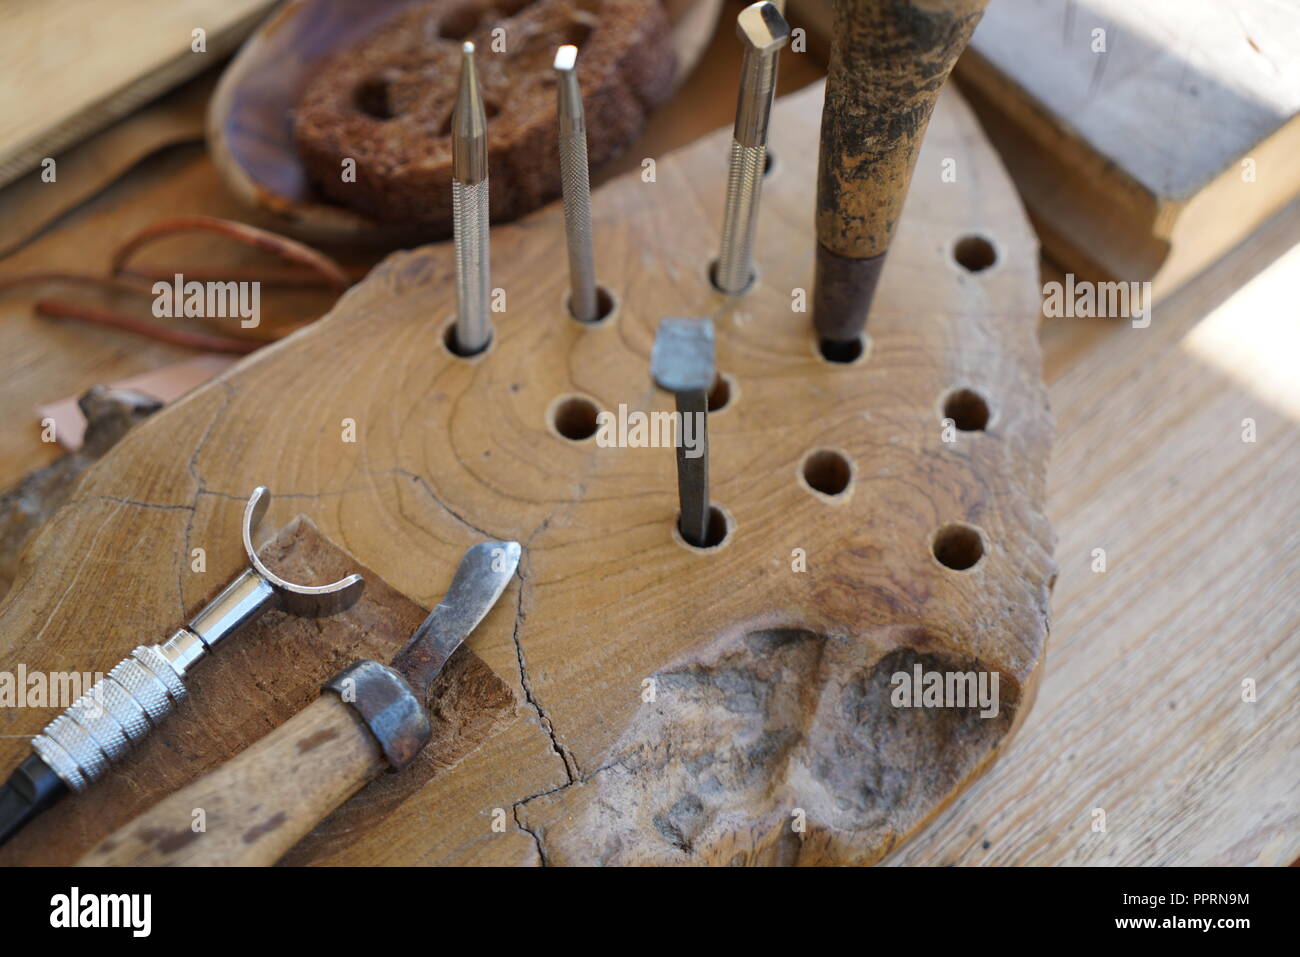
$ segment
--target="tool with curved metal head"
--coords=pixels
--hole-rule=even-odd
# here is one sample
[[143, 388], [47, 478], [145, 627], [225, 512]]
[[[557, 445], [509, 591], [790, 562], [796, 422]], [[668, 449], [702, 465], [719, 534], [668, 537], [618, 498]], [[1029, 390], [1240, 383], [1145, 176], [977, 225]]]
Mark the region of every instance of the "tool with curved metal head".
[[[432, 730], [425, 704], [431, 686], [455, 651], [491, 610], [514, 576], [522, 550], [517, 542], [489, 541], [474, 545], [464, 555], [445, 596], [387, 666], [371, 659], [355, 662], [326, 683], [321, 697], [274, 731], [214, 771], [172, 795], [104, 840], [80, 863], [99, 865], [152, 864], [260, 865], [274, 863], [318, 823], [383, 770], [397, 771], [409, 764], [431, 738]], [[205, 828], [198, 833], [191, 828], [195, 808], [204, 810]]]
[[325, 586], [303, 586], [281, 579], [262, 562], [253, 546], [253, 534], [266, 512], [271, 496], [261, 485], [252, 494], [244, 511], [242, 535], [249, 566], [166, 642], [138, 647], [33, 739], [33, 752], [12, 774], [0, 794], [0, 844], [7, 840], [29, 820], [69, 791], [81, 792], [102, 777], [187, 695], [184, 677], [224, 640], [272, 608], [301, 617], [328, 617], [351, 608], [364, 590], [364, 579], [355, 573]]

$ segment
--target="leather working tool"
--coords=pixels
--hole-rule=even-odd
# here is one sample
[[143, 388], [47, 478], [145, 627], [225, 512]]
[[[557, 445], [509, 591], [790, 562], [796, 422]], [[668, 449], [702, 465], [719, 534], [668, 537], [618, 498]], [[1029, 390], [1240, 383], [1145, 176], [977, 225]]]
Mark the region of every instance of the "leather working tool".
[[109, 836], [80, 863], [85, 864], [272, 864], [321, 820], [383, 770], [398, 771], [410, 763], [430, 739], [432, 731], [425, 705], [428, 690], [450, 657], [494, 605], [514, 576], [522, 550], [517, 542], [488, 541], [474, 545], [465, 554], [444, 597], [387, 666], [369, 659], [353, 663], [325, 684], [321, 697], [280, 727], [220, 767], [171, 796]]

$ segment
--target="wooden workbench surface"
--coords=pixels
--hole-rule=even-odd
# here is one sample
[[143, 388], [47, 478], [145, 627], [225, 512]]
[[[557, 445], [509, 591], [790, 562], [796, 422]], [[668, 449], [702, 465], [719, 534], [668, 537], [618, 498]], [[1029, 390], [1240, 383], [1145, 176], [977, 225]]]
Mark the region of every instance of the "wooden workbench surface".
[[[1300, 343], [1293, 292], [1300, 275], [1300, 207], [1293, 206], [1170, 300], [1158, 301], [1149, 329], [1114, 320], [1063, 319], [1046, 321], [1042, 335], [1057, 436], [1049, 477], [1048, 511], [1058, 535], [1052, 629], [1044, 681], [1024, 729], [994, 770], [961, 796], [927, 832], [892, 857], [892, 863], [1286, 865], [1300, 856], [1300, 533], [1295, 517], [1300, 509], [1300, 399], [1294, 386]], [[1242, 441], [1243, 419], [1254, 419], [1257, 442]], [[1105, 549], [1105, 572], [1093, 571], [1095, 549]], [[1246, 678], [1255, 682], [1255, 702], [1241, 698]], [[1102, 810], [1106, 831], [1092, 830]]]
[[[1293, 384], [1299, 355], [1293, 291], [1300, 277], [1300, 209], [1290, 208], [1156, 310], [1149, 329], [1109, 320], [1052, 320], [1043, 326], [1046, 368], [1058, 433], [1049, 480], [1049, 514], [1059, 537], [1052, 634], [1037, 703], [1008, 752], [928, 828], [889, 860], [900, 864], [1286, 864], [1300, 856], [1300, 640], [1300, 480], [1300, 408]], [[32, 406], [189, 356], [190, 352], [118, 332], [33, 317], [28, 298], [0, 298], [0, 482], [7, 485], [55, 453], [40, 442]], [[175, 148], [148, 161], [0, 263], [0, 276], [41, 269], [102, 270], [113, 244], [161, 216], [192, 212], [242, 217], [198, 146]], [[673, 134], [686, 137], [724, 123], [734, 104], [731, 85], [711, 83], [708, 74], [733, 68], [708, 64], [678, 98], [691, 97], [695, 127], [674, 126]], [[202, 243], [176, 249], [229, 263], [228, 246]], [[816, 72], [782, 65], [786, 88], [802, 85]], [[1254, 680], [1256, 701], [1242, 701], [1244, 679]], [[1255, 442], [1241, 439], [1245, 419], [1254, 420]], [[648, 134], [667, 138], [668, 114]], [[1105, 551], [1105, 571], [1096, 571], [1097, 548]], [[706, 95], [719, 103], [702, 111]]]

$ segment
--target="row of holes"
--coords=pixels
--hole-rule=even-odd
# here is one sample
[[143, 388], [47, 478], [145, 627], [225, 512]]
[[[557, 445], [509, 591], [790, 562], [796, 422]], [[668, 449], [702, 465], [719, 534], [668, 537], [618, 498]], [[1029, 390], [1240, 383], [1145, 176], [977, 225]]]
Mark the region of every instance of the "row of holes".
[[[978, 529], [964, 523], [950, 523], [938, 529], [931, 541], [931, 552], [936, 561], [948, 569], [959, 571], [971, 570], [980, 562], [984, 553], [983, 537]], [[726, 541], [732, 530], [732, 521], [718, 506], [711, 506], [705, 540], [697, 546], [684, 540], [676, 526], [674, 538], [683, 546], [693, 551], [708, 552], [718, 548]]]
[[[555, 404], [552, 415], [552, 423], [556, 431], [565, 438], [576, 442], [588, 439], [595, 435], [598, 427], [597, 418], [599, 411], [594, 401], [582, 396], [570, 396]], [[984, 431], [990, 418], [989, 407], [983, 396], [973, 389], [962, 388], [952, 391], [944, 398], [943, 411], [945, 418], [951, 419], [958, 430], [967, 432]], [[708, 395], [708, 409], [711, 414], [726, 409], [731, 400], [734, 386], [732, 379], [724, 374], [718, 374]], [[821, 488], [810, 479], [809, 484], [828, 494], [839, 494]]]
[[[847, 457], [835, 450], [819, 449], [806, 456], [801, 467], [802, 478], [811, 490], [831, 500], [847, 494], [852, 483], [853, 469]], [[956, 570], [966, 570], [973, 567], [983, 555], [982, 537], [976, 529], [962, 523], [952, 523], [942, 527], [932, 540], [932, 554], [943, 566]], [[559, 434], [573, 441], [584, 441], [596, 434], [598, 410], [594, 402], [581, 396], [569, 396], [553, 406], [552, 424]], [[974, 390], [959, 390], [949, 395], [945, 403], [945, 413], [966, 431], [982, 429], [988, 418], [987, 404]], [[686, 547], [698, 550], [711, 550], [723, 544], [730, 532], [731, 524], [724, 511], [712, 505], [705, 541], [696, 546], [683, 540], [679, 532], [675, 537]], [[726, 376], [718, 376], [709, 397], [710, 412], [723, 407], [729, 402], [731, 386]], [[980, 414], [979, 424], [968, 430], [957, 415], [968, 416], [974, 414], [976, 403]]]
[[[942, 566], [955, 571], [967, 571], [973, 569], [980, 561], [984, 554], [983, 536], [977, 528], [958, 522], [944, 525], [937, 530], [931, 541], [931, 554]], [[694, 551], [707, 552], [715, 550], [725, 543], [733, 528], [731, 520], [719, 506], [711, 506], [705, 540], [698, 545], [685, 541], [676, 525], [674, 538], [683, 546]], [[826, 454], [820, 452], [813, 455]]]

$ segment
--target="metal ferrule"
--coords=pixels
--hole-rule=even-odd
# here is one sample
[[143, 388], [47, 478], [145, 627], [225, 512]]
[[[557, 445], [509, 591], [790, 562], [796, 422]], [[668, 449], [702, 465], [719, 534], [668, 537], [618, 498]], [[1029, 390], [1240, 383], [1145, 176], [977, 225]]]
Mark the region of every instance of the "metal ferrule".
[[182, 679], [201, 660], [207, 655], [208, 651], [202, 640], [193, 632], [183, 627], [159, 647], [160, 652]]
[[191, 620], [188, 627], [202, 642], [208, 650], [213, 650], [221, 641], [264, 612], [275, 602], [277, 597], [271, 585], [251, 568], [245, 570]]
[[408, 765], [431, 739], [432, 730], [428, 714], [422, 702], [402, 675], [393, 669], [374, 660], [361, 660], [349, 666], [329, 680], [322, 688], [338, 694], [342, 700], [356, 711], [374, 736], [388, 762], [390, 771], [397, 771]]

